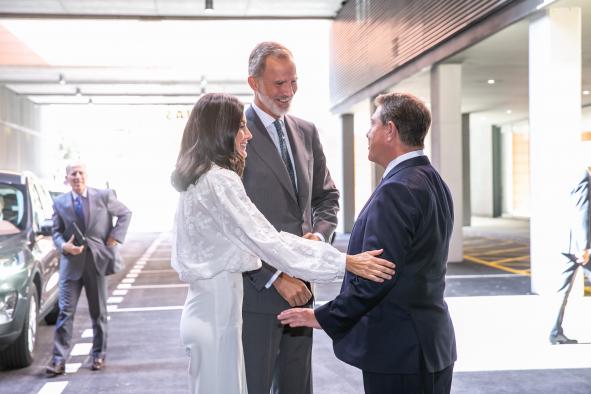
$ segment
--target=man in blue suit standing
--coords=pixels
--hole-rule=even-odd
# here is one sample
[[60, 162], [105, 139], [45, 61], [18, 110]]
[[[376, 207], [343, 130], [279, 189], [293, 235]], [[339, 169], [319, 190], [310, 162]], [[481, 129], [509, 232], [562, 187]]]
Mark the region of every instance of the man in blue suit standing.
[[[66, 167], [66, 181], [71, 187], [72, 191], [61, 195], [54, 200], [53, 229], [53, 239], [57, 249], [61, 253], [60, 262], [59, 301], [60, 312], [56, 324], [53, 357], [46, 369], [47, 376], [62, 375], [65, 371], [65, 363], [72, 346], [73, 321], [82, 287], [85, 288], [93, 330], [92, 362], [91, 368], [94, 372], [104, 369], [107, 340], [107, 281], [106, 276], [116, 272], [121, 264], [121, 257], [117, 246], [124, 241], [132, 214], [126, 206], [117, 200], [113, 191], [90, 188], [86, 186], [86, 166], [81, 163], [72, 163]], [[113, 224], [113, 218], [117, 218], [116, 225]]]
[[332, 301], [314, 310], [293, 309], [282, 312], [279, 317], [283, 324], [321, 328], [331, 337], [336, 356], [341, 360], [362, 370], [365, 394], [404, 393], [450, 393], [456, 350], [454, 329], [444, 298], [446, 265], [453, 223], [453, 202], [448, 188], [423, 152], [424, 140], [431, 123], [430, 112], [420, 100], [409, 94], [392, 93], [379, 96], [376, 101], [377, 108], [371, 119], [371, 127], [367, 135], [369, 147], [368, 159], [386, 168], [382, 180], [360, 213], [351, 234], [348, 249], [349, 254], [379, 248], [385, 249], [382, 257], [396, 263], [397, 271], [393, 279], [380, 284], [367, 281], [349, 273], [344, 278], [340, 294]]

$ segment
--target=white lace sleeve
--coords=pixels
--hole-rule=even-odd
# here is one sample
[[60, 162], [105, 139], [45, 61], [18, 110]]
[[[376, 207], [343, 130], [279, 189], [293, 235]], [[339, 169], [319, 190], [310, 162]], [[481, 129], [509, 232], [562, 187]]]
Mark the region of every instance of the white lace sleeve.
[[213, 219], [222, 227], [225, 236], [229, 241], [254, 254], [279, 269], [299, 278], [315, 282], [323, 282], [332, 280], [345, 271], [345, 255], [326, 243], [307, 240], [291, 234], [283, 232], [279, 233], [255, 206], [247, 196], [242, 182], [236, 173], [218, 167], [211, 170], [204, 177], [204, 193], [210, 193], [209, 197], [204, 197], [212, 203], [215, 208], [211, 210]]

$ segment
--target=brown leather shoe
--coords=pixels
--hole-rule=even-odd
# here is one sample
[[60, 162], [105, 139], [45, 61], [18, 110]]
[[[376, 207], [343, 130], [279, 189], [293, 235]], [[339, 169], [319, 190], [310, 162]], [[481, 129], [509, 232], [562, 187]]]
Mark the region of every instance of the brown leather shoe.
[[95, 371], [99, 371], [105, 368], [105, 359], [102, 357], [94, 357], [93, 360], [91, 368], [91, 370]]
[[59, 375], [61, 375], [65, 373], [65, 363], [63, 362], [57, 362], [53, 360], [52, 360], [48, 366], [46, 368], [46, 373], [48, 377], [53, 377]]

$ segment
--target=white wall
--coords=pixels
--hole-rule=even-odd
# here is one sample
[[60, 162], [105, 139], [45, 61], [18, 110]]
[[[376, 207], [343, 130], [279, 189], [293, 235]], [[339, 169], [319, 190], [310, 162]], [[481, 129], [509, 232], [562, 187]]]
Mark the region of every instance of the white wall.
[[0, 86], [0, 169], [16, 171], [30, 170], [40, 177], [45, 176], [41, 146], [45, 135], [41, 132], [39, 107], [26, 99], [15, 94], [3, 86]]
[[470, 115], [470, 182], [471, 204], [472, 215], [477, 216], [491, 217], [493, 212], [492, 175], [492, 124], [484, 117], [476, 113]]
[[591, 107], [586, 107], [582, 109], [581, 130], [584, 131], [590, 131], [591, 133]]

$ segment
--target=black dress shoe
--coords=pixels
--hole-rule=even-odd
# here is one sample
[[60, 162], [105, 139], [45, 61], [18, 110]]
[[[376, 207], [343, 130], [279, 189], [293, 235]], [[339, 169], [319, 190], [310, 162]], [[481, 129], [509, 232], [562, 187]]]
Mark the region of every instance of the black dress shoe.
[[105, 366], [105, 359], [102, 357], [94, 357], [93, 360], [91, 368], [91, 370], [95, 371], [99, 371], [103, 369]]
[[51, 377], [64, 374], [65, 372], [65, 364], [66, 363], [62, 362], [51, 361], [49, 365], [46, 368], [46, 374]]
[[555, 345], [556, 344], [576, 344], [579, 342], [578, 341], [574, 339], [570, 339], [563, 334], [559, 334], [557, 335], [552, 335], [550, 336], [550, 340], [551, 344]]

